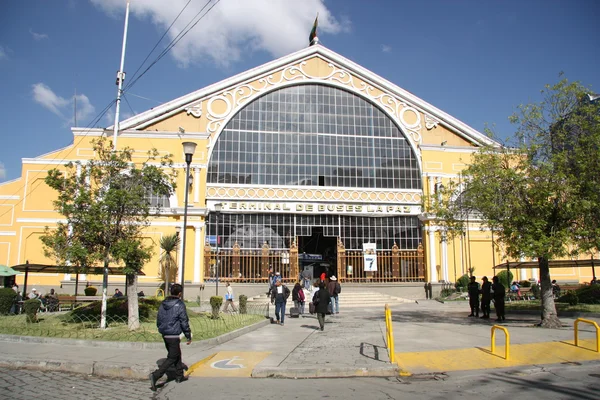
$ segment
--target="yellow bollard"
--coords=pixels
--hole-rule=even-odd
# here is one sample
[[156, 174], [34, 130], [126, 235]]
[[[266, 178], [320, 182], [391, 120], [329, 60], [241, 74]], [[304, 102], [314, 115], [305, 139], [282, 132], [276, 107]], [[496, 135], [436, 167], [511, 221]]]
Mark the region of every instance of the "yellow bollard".
[[495, 350], [495, 331], [499, 329], [500, 330], [502, 330], [505, 334], [505, 360], [509, 360], [510, 353], [509, 349], [510, 343], [510, 336], [508, 331], [505, 327], [497, 325], [493, 325], [491, 329], [491, 353], [494, 354]]
[[387, 343], [386, 343], [389, 353], [390, 362], [395, 364], [395, 355], [394, 340], [393, 333], [392, 318], [391, 311], [388, 305], [386, 303], [385, 307], [385, 311], [386, 333], [386, 339]]
[[600, 352], [600, 328], [596, 322], [594, 321], [589, 320], [581, 318], [578, 318], [574, 323], [574, 338], [575, 346], [578, 347], [579, 343], [578, 325], [580, 321], [581, 322], [585, 323], [590, 324], [595, 327], [596, 331], [596, 352]]
[[155, 297], [159, 298], [157, 299], [164, 298], [164, 291], [162, 289], [158, 288], [155, 293]]

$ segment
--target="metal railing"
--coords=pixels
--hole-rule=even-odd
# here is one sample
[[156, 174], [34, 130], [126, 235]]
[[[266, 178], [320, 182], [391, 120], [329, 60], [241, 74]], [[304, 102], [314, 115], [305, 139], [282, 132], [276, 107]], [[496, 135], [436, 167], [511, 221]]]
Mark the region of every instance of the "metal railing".
[[390, 362], [395, 364], [395, 351], [393, 331], [392, 316], [391, 310], [387, 304], [385, 306], [385, 311], [386, 333], [386, 345], [388, 349]]
[[600, 352], [600, 328], [596, 322], [594, 321], [589, 320], [581, 318], [579, 318], [575, 320], [574, 325], [574, 343], [577, 348], [579, 345], [579, 330], [578, 326], [580, 322], [589, 324], [595, 327], [596, 333], [596, 352]]
[[340, 268], [339, 275], [343, 282], [422, 282], [425, 280], [424, 271], [423, 254], [417, 250], [409, 251], [377, 251], [377, 271], [365, 271], [364, 254], [363, 250], [345, 250]]
[[504, 355], [505, 360], [509, 360], [510, 354], [510, 335], [507, 328], [502, 326], [496, 325], [495, 325], [491, 327], [491, 353], [494, 354], [495, 352], [495, 334], [496, 330], [502, 330], [505, 334], [505, 357]]

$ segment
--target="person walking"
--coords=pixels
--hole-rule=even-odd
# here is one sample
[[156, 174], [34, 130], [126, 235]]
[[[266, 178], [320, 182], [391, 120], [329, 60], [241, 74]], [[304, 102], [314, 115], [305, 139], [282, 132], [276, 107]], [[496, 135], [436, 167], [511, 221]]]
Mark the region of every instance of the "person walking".
[[305, 287], [307, 291], [311, 291], [311, 283], [312, 275], [310, 270], [309, 269], [305, 269], [302, 273], [303, 280], [304, 286]]
[[304, 314], [304, 306], [305, 298], [302, 286], [298, 281], [294, 286], [294, 287], [292, 291], [292, 299], [294, 303], [294, 307], [298, 309], [300, 314]]
[[328, 290], [326, 290], [325, 283], [321, 282], [319, 286], [319, 290], [314, 294], [312, 301], [315, 306], [315, 309], [321, 331], [324, 331], [325, 318], [331, 298]]
[[482, 277], [481, 294], [481, 303], [482, 319], [489, 319], [490, 317], [491, 290], [491, 284], [486, 276]]
[[469, 297], [469, 301], [471, 312], [467, 317], [479, 317], [479, 302], [480, 286], [478, 282], [476, 282], [476, 276], [470, 276], [470, 281], [467, 287]]
[[182, 362], [180, 343], [180, 334], [183, 333], [187, 340], [186, 344], [189, 345], [192, 341], [191, 331], [185, 305], [181, 298], [183, 290], [181, 284], [173, 284], [171, 287], [171, 295], [164, 300], [159, 308], [157, 318], [157, 325], [159, 333], [163, 336], [163, 340], [167, 351], [167, 357], [160, 367], [149, 375], [152, 390], [156, 392], [156, 382], [171, 368], [175, 368], [176, 383], [180, 383], [189, 379], [184, 374], [184, 366]]
[[230, 305], [231, 307], [233, 312], [237, 311], [235, 307], [234, 300], [234, 295], [233, 290], [229, 282], [226, 283], [225, 304], [223, 310], [225, 313], [228, 309]]
[[276, 316], [277, 324], [284, 325], [286, 303], [288, 298], [290, 294], [290, 290], [283, 284], [281, 280], [275, 280], [275, 284], [274, 288], [271, 293], [271, 303], [275, 305], [275, 312]]
[[493, 296], [494, 303], [497, 317], [496, 322], [505, 321], [505, 287], [500, 282], [498, 277], [494, 276], [492, 280], [493, 282], [492, 286]]
[[335, 275], [331, 276], [328, 284], [327, 285], [327, 289], [330, 295], [331, 299], [331, 310], [332, 314], [339, 314], [339, 303], [338, 296], [341, 291], [341, 287]]

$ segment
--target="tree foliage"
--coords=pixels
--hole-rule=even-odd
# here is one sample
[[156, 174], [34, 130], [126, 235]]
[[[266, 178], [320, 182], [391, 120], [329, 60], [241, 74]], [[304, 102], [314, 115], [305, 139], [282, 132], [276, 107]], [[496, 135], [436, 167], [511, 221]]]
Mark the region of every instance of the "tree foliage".
[[[175, 282], [178, 272], [177, 259], [176, 261], [175, 255], [180, 244], [180, 239], [178, 234], [173, 234], [171, 235], [166, 235], [160, 238], [160, 246], [161, 252], [159, 278], [165, 282]], [[168, 292], [166, 285], [165, 287], [165, 292]]]
[[553, 86], [547, 85], [542, 92], [542, 100], [538, 103], [519, 106], [510, 121], [518, 125], [513, 146], [486, 146], [474, 155], [459, 179], [449, 182], [437, 195], [429, 209], [450, 232], [464, 229], [465, 215], [476, 215], [482, 228], [492, 230], [507, 256], [514, 259], [529, 257], [538, 259], [542, 289], [543, 327], [560, 327], [553, 298], [548, 263], [549, 259], [558, 258], [599, 247], [600, 204], [598, 186], [600, 175], [598, 164], [600, 144], [598, 103], [589, 101], [586, 90], [581, 84], [563, 79]]
[[[133, 149], [112, 150], [112, 143], [103, 137], [92, 142], [95, 155], [94, 159], [66, 164], [64, 169], [49, 170], [45, 183], [58, 192], [58, 198], [54, 203], [55, 210], [64, 217], [64, 222], [59, 222], [56, 227], [47, 228], [41, 239], [47, 256], [53, 258], [71, 272], [85, 272], [91, 267], [115, 265], [122, 265], [126, 273], [135, 276], [152, 256], [152, 248], [144, 244], [144, 231], [152, 214], [161, 212], [151, 207], [148, 195], [168, 196], [173, 192], [176, 173], [172, 168], [170, 156], [158, 158], [158, 150], [150, 150], [144, 162], [133, 161]], [[103, 293], [106, 291], [106, 272]]]

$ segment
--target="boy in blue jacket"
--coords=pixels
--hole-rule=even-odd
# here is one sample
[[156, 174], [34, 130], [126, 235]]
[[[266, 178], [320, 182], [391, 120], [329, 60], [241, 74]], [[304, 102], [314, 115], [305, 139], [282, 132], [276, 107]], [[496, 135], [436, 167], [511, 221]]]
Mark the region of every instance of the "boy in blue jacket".
[[182, 291], [182, 286], [174, 283], [171, 287], [171, 295], [162, 302], [158, 312], [157, 321], [158, 330], [162, 335], [168, 353], [167, 357], [160, 367], [149, 375], [152, 390], [156, 392], [156, 382], [166, 373], [168, 369], [174, 366], [176, 371], [176, 382], [180, 383], [188, 379], [184, 374], [184, 366], [182, 362], [180, 344], [180, 334], [183, 333], [187, 340], [187, 346], [192, 342], [191, 331], [185, 305], [181, 299]]

